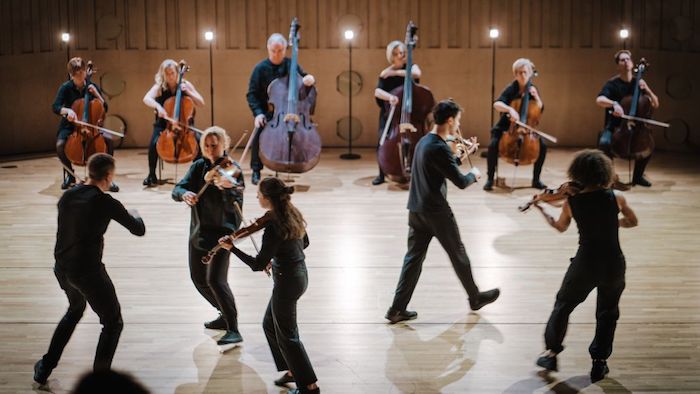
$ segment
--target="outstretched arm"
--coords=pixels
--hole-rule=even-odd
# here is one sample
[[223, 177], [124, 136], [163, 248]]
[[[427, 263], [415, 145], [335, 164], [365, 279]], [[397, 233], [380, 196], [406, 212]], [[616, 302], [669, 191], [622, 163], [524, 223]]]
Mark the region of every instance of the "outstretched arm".
[[558, 219], [556, 219], [542, 206], [537, 203], [534, 204], [539, 210], [545, 218], [548, 224], [560, 232], [566, 231], [570, 225], [572, 218], [572, 214], [570, 206], [567, 199], [565, 201]]

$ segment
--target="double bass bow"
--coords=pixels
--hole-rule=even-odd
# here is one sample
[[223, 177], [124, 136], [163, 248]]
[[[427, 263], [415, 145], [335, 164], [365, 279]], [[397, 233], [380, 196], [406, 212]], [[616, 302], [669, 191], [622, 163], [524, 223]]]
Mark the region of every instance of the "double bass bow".
[[188, 96], [182, 94], [182, 82], [184, 74], [189, 70], [189, 67], [183, 59], [179, 64], [177, 89], [175, 97], [171, 97], [166, 100], [163, 106], [167, 113], [168, 126], [161, 134], [157, 141], [156, 148], [158, 154], [163, 161], [176, 164], [190, 162], [196, 157], [199, 149], [197, 140], [194, 133], [194, 129], [190, 126], [193, 122], [195, 113], [195, 106], [193, 100]]
[[291, 23], [289, 39], [289, 44], [292, 48], [292, 57], [287, 76], [273, 80], [268, 87], [269, 102], [274, 108], [274, 115], [261, 132], [259, 139], [259, 150], [262, 163], [269, 168], [278, 172], [303, 173], [314, 168], [320, 159], [321, 145], [320, 137], [310, 116], [315, 106], [316, 96], [316, 88], [303, 86], [302, 78], [298, 72], [298, 49], [300, 24], [296, 16]]
[[380, 142], [377, 155], [380, 168], [390, 180], [401, 183], [409, 182], [414, 149], [419, 139], [423, 137], [428, 129], [426, 122], [427, 118], [435, 104], [435, 100], [430, 89], [413, 81], [412, 73], [413, 59], [413, 51], [417, 42], [417, 27], [411, 20], [406, 27], [405, 45], [407, 54], [406, 73], [403, 86], [398, 87], [390, 93], [398, 98], [402, 104], [400, 119], [393, 118], [394, 108], [390, 109], [390, 116], [387, 120], [387, 125]]

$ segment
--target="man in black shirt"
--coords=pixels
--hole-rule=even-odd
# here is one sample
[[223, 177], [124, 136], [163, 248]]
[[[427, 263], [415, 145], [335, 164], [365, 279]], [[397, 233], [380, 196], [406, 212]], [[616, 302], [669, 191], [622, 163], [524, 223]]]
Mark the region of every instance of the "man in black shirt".
[[[83, 114], [76, 114], [71, 108], [74, 102], [79, 99], [84, 98], [86, 87], [94, 99], [99, 100], [103, 105], [106, 113], [108, 106], [101, 94], [99, 87], [93, 82], [86, 86], [87, 70], [86, 64], [82, 58], [76, 57], [70, 60], [67, 65], [68, 72], [71, 78], [60, 86], [52, 107], [53, 112], [62, 116], [57, 134], [56, 150], [59, 158], [66, 168], [72, 169], [72, 165], [65, 153], [65, 146], [68, 138], [73, 132], [75, 127], [72, 121], [79, 120]], [[65, 190], [76, 182], [75, 178], [70, 174], [65, 174], [64, 170], [65, 176], [61, 188]], [[114, 150], [112, 141], [109, 136], [104, 136], [109, 155], [113, 155]], [[110, 186], [109, 190], [116, 193], [119, 189], [115, 182], [113, 182]]]
[[[620, 116], [625, 114], [623, 109], [619, 103], [624, 97], [633, 95], [636, 78], [633, 74], [634, 63], [633, 63], [630, 50], [620, 50], [615, 55], [615, 60], [618, 70], [618, 74], [606, 82], [596, 99], [596, 104], [601, 107], [605, 108], [605, 125], [604, 129], [601, 133], [599, 141], [599, 148], [607, 154], [611, 159], [613, 158], [611, 146], [613, 131], [619, 127], [621, 122]], [[644, 176], [644, 171], [651, 157], [635, 160], [632, 182], [634, 184], [650, 188], [651, 184]], [[659, 108], [659, 99], [653, 92], [646, 82], [643, 79], [639, 81], [639, 89], [649, 97], [652, 108]], [[608, 112], [612, 107], [612, 115]]]
[[[487, 166], [487, 175], [488, 179], [484, 185], [483, 189], [490, 192], [493, 188], [493, 184], [496, 168], [498, 163], [499, 145], [502, 134], [510, 128], [511, 123], [520, 119], [520, 114], [511, 105], [512, 101], [523, 97], [525, 93], [529, 93], [533, 102], [528, 105], [537, 105], [543, 112], [544, 106], [537, 88], [532, 84], [528, 92], [524, 92], [527, 83], [534, 74], [534, 65], [529, 59], [519, 58], [513, 64], [512, 68], [515, 80], [505, 88], [499, 97], [493, 105], [494, 109], [502, 114], [498, 122], [491, 130], [491, 140], [488, 147]], [[543, 189], [547, 187], [540, 181], [540, 176], [545, 158], [547, 148], [540, 137], [540, 148], [539, 155], [533, 167], [532, 187], [538, 189]]]
[[[259, 156], [259, 137], [267, 121], [273, 117], [273, 109], [268, 107], [268, 87], [273, 80], [288, 75], [291, 59], [285, 57], [287, 45], [287, 40], [280, 33], [274, 33], [269, 38], [267, 42], [268, 58], [257, 64], [252, 72], [247, 93], [247, 99], [249, 107], [253, 113], [255, 127], [259, 130], [253, 137], [251, 152], [252, 184], [258, 184], [263, 166]], [[299, 73], [303, 78], [303, 83], [308, 89], [316, 83], [313, 76], [304, 72], [301, 66], [298, 66]]]
[[455, 271], [469, 297], [469, 303], [472, 310], [477, 310], [497, 299], [500, 293], [498, 289], [480, 292], [472, 276], [470, 262], [460, 236], [458, 227], [446, 197], [447, 187], [446, 178], [462, 190], [474, 182], [481, 176], [478, 168], [473, 168], [466, 174], [461, 173], [458, 160], [453, 154], [445, 141], [450, 134], [455, 134], [460, 125], [461, 109], [457, 103], [448, 99], [437, 104], [433, 111], [435, 125], [432, 131], [421, 138], [415, 149], [413, 161], [408, 204], [409, 220], [408, 248], [392, 305], [384, 316], [393, 324], [405, 320], [416, 319], [417, 313], [406, 309], [418, 281], [430, 241], [436, 237], [447, 253]]
[[135, 235], [142, 236], [146, 233], [143, 221], [135, 210], [127, 211], [121, 203], [103, 192], [109, 189], [113, 179], [115, 166], [113, 157], [107, 154], [99, 153], [92, 156], [88, 162], [89, 177], [86, 183], [77, 186], [64, 194], [58, 202], [58, 225], [55, 249], [55, 263], [54, 272], [60, 286], [65, 292], [69, 302], [68, 310], [58, 325], [54, 333], [47, 353], [35, 365], [34, 381], [44, 385], [52, 371], [57, 365], [63, 351], [82, 316], [87, 302], [97, 314], [103, 327], [97, 347], [94, 363], [94, 370], [105, 370], [110, 369], [123, 325], [120, 306], [112, 282], [105, 269], [102, 259], [104, 240], [103, 236], [111, 220], [115, 220]]

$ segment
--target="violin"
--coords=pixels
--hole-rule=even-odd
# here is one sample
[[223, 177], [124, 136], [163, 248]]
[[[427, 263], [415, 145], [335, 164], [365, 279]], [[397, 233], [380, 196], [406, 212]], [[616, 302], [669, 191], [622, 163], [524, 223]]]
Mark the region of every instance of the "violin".
[[176, 164], [189, 162], [193, 160], [197, 155], [199, 148], [194, 129], [190, 125], [194, 123], [195, 107], [193, 100], [187, 96], [183, 96], [181, 87], [184, 74], [190, 69], [184, 60], [179, 62], [178, 81], [175, 97], [168, 98], [163, 105], [167, 113], [168, 126], [161, 134], [157, 141], [156, 148], [158, 154], [163, 161]]
[[218, 187], [221, 188], [220, 184], [224, 178], [229, 181], [235, 187], [240, 187], [238, 180], [236, 179], [242, 172], [238, 165], [238, 163], [228, 156], [223, 156], [218, 164], [216, 165], [204, 175], [205, 185], [212, 183]]
[[[222, 238], [226, 238], [233, 243], [244, 238], [248, 237], [257, 232], [265, 228], [273, 218], [273, 211], [267, 211], [263, 216], [255, 220], [249, 225], [241, 228]], [[225, 247], [220, 243], [213, 248], [206, 255], [202, 257], [201, 262], [204, 264], [209, 264], [211, 260], [216, 254], [220, 250]]]
[[517, 207], [521, 212], [525, 212], [532, 206], [540, 202], [545, 202], [553, 205], [558, 202], [564, 200], [581, 192], [583, 188], [578, 182], [572, 181], [568, 181], [559, 186], [557, 189], [553, 189], [549, 188], [544, 190], [540, 193], [532, 197], [532, 199], [526, 203]]
[[86, 77], [84, 88], [85, 92], [84, 97], [75, 101], [71, 107], [74, 112], [82, 118], [73, 123], [78, 123], [73, 132], [68, 138], [65, 147], [65, 154], [72, 163], [79, 166], [85, 166], [88, 158], [95, 153], [105, 153], [108, 151], [106, 142], [99, 130], [105, 117], [105, 111], [103, 103], [91, 95], [89, 88], [94, 70], [92, 61], [88, 61]]
[[476, 152], [479, 147], [476, 137], [472, 137], [468, 139], [463, 138], [459, 131], [455, 134], [450, 134], [447, 138], [446, 142], [451, 149], [454, 155], [462, 161], [466, 157], [470, 162], [469, 156]]
[[428, 132], [427, 119], [435, 105], [435, 99], [430, 89], [414, 82], [412, 77], [413, 57], [413, 50], [417, 43], [417, 26], [410, 20], [406, 29], [405, 44], [406, 48], [406, 74], [403, 86], [399, 86], [390, 93], [398, 98], [402, 104], [401, 115], [398, 119], [393, 117], [395, 107], [391, 108], [387, 124], [383, 133], [377, 155], [380, 168], [390, 180], [401, 183], [409, 182], [413, 155], [416, 144]]

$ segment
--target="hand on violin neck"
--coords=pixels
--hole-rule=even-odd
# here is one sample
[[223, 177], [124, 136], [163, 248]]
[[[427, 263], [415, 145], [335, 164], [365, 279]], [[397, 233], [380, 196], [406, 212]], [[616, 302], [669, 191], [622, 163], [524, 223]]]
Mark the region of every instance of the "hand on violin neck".
[[182, 199], [187, 205], [192, 206], [196, 205], [198, 201], [198, 197], [195, 193], [190, 191], [187, 191], [183, 194]]

